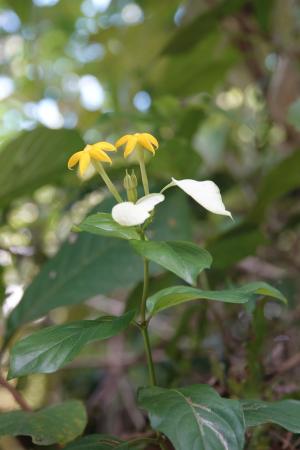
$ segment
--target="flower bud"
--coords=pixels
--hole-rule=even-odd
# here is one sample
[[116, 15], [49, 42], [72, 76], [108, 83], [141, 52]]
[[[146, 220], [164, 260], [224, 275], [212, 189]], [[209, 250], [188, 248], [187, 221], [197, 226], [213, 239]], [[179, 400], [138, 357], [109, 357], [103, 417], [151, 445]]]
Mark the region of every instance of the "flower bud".
[[130, 201], [134, 203], [137, 201], [137, 187], [138, 183], [137, 178], [133, 169], [131, 175], [126, 170], [126, 174], [124, 178], [123, 184], [125, 189], [126, 189], [128, 201]]

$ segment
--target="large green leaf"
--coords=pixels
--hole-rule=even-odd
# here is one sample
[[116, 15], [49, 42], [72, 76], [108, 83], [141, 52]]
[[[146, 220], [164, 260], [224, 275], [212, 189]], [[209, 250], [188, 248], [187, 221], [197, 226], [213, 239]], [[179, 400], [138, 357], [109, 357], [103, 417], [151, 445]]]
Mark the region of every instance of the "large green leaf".
[[248, 427], [258, 426], [267, 423], [272, 423], [277, 424], [294, 433], [300, 433], [300, 401], [294, 400], [285, 400], [273, 402], [267, 402], [259, 400], [243, 400], [241, 402], [244, 413], [246, 425]]
[[294, 153], [280, 162], [273, 168], [270, 171], [264, 178], [257, 197], [257, 201], [249, 218], [256, 221], [262, 219], [268, 207], [274, 200], [278, 199], [294, 189], [299, 188], [300, 184], [300, 173], [299, 169], [300, 165], [300, 151], [295, 151]]
[[208, 252], [195, 244], [189, 242], [179, 241], [156, 241], [132, 240], [130, 243], [136, 252], [154, 262], [169, 270], [190, 284], [196, 284], [198, 274], [205, 269], [210, 267], [212, 259]]
[[[126, 289], [132, 286], [142, 279], [143, 273], [140, 259], [126, 242], [116, 239], [111, 239], [86, 233], [80, 233], [74, 235], [62, 246], [57, 255], [46, 263], [26, 291], [20, 303], [13, 311], [8, 319], [7, 338], [21, 325], [44, 315], [49, 311], [60, 306], [78, 304], [98, 294], [108, 294], [118, 288]], [[155, 239], [164, 239], [167, 235], [171, 240], [180, 238], [187, 239], [191, 237], [191, 226], [188, 205], [186, 197], [183, 193], [174, 191], [174, 193], [169, 194], [163, 208], [158, 209], [155, 218], [155, 222], [150, 229], [151, 237]], [[109, 200], [100, 204], [99, 209], [106, 212], [111, 210], [114, 201]]]
[[128, 240], [131, 239], [140, 239], [140, 236], [135, 227], [128, 227], [122, 226], [113, 220], [111, 214], [107, 213], [99, 213], [88, 216], [77, 228], [82, 231], [86, 231], [90, 233], [96, 234], [109, 237], [114, 237]]
[[214, 389], [206, 385], [195, 385], [177, 389], [166, 389], [155, 387], [141, 389], [139, 393], [139, 405], [148, 411], [152, 427], [166, 435], [177, 450], [242, 450], [244, 445], [244, 419], [242, 409], [238, 401], [223, 399]]
[[62, 325], [48, 327], [34, 333], [18, 342], [12, 349], [10, 359], [9, 379], [33, 373], [50, 373], [54, 372], [73, 359], [87, 343], [97, 340], [104, 340], [116, 335], [128, 327], [134, 316], [134, 311], [131, 311], [119, 317], [104, 317], [94, 320], [82, 320]]
[[46, 408], [36, 412], [18, 411], [14, 411], [0, 414], [0, 436], [6, 435], [19, 436], [31, 436], [34, 443], [41, 445], [50, 445], [55, 443], [64, 444], [74, 439], [83, 432], [87, 422], [87, 417], [85, 409], [83, 405], [80, 401], [70, 401]]
[[147, 309], [152, 315], [158, 313], [158, 312], [185, 302], [198, 299], [205, 299], [229, 303], [243, 304], [248, 302], [256, 296], [267, 296], [275, 298], [286, 303], [286, 299], [280, 291], [264, 282], [252, 282], [241, 287], [217, 291], [207, 291], [187, 286], [175, 286], [161, 290], [147, 299]]
[[116, 437], [107, 435], [94, 434], [96, 435], [90, 435], [80, 438], [73, 442], [69, 444], [65, 447], [65, 450], [113, 450], [111, 449], [118, 450], [129, 450], [129, 448], [133, 450], [140, 448], [135, 445], [122, 441]]
[[246, 0], [224, 0], [218, 3], [215, 7], [202, 14], [197, 17], [187, 25], [180, 28], [167, 45], [164, 50], [164, 53], [172, 53], [172, 54], [185, 52], [189, 50], [193, 47], [214, 29], [220, 26], [220, 21], [225, 17], [234, 13], [240, 9]]
[[37, 128], [36, 130], [25, 132], [18, 137], [7, 144], [0, 152], [0, 167], [1, 165], [0, 180], [1, 189], [0, 196], [0, 205], [7, 205], [15, 198], [31, 193], [37, 188], [48, 183], [54, 184], [67, 170], [67, 161], [70, 155], [77, 150], [80, 150], [84, 145], [83, 141], [77, 132], [73, 130], [52, 130], [44, 128]]
[[[162, 94], [166, 92], [175, 96], [183, 96], [190, 95], [201, 92], [213, 92], [216, 85], [223, 82], [226, 72], [236, 64], [240, 60], [240, 55], [234, 46], [229, 44], [224, 47], [224, 36], [218, 31], [213, 31], [199, 41], [192, 51], [181, 53], [175, 57], [169, 57], [165, 63], [163, 75], [160, 82], [156, 87], [157, 91]], [[206, 55], [210, 55], [209, 59]]]

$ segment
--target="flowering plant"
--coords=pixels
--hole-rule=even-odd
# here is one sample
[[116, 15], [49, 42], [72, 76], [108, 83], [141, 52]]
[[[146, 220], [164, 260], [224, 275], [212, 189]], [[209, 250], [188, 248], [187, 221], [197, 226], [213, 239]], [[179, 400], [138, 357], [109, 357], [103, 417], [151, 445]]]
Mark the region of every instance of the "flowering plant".
[[[45, 328], [17, 342], [11, 351], [9, 378], [19, 377], [33, 373], [48, 373], [55, 372], [74, 358], [87, 343], [112, 337], [131, 326], [137, 328], [143, 339], [149, 378], [138, 391], [138, 404], [148, 415], [150, 424], [147, 432], [133, 439], [122, 441], [116, 437], [97, 435], [86, 436], [68, 444], [66, 449], [75, 450], [82, 448], [105, 450], [112, 448], [119, 449], [159, 448], [163, 450], [170, 449], [171, 444], [176, 450], [243, 450], [245, 443], [246, 428], [272, 421], [287, 427], [291, 431], [298, 430], [297, 426], [286, 425], [283, 409], [287, 407], [299, 409], [298, 402], [283, 401], [280, 405], [256, 400], [243, 400], [222, 398], [210, 385], [198, 384], [182, 387], [159, 387], [162, 383], [157, 374], [151, 343], [150, 323], [154, 317], [162, 311], [190, 301], [202, 302], [206, 300], [245, 305], [251, 309], [269, 297], [285, 303], [286, 299], [281, 292], [264, 282], [258, 281], [237, 287], [216, 291], [209, 289], [204, 270], [211, 267], [212, 258], [208, 251], [191, 242], [169, 240], [165, 241], [151, 240], [147, 229], [155, 220], [156, 208], [163, 208], [168, 199], [168, 190], [176, 186], [209, 212], [231, 218], [231, 214], [225, 207], [218, 186], [211, 180], [201, 181], [188, 179], [178, 180], [174, 178], [159, 192], [150, 192], [144, 151], [150, 152], [154, 157], [159, 148], [158, 140], [148, 132], [123, 135], [115, 144], [101, 142], [87, 146], [70, 157], [68, 164], [70, 170], [78, 164], [81, 177], [91, 163], [100, 175], [116, 202], [109, 213], [102, 212], [90, 215], [78, 226], [79, 230], [108, 238], [125, 240], [142, 260], [144, 277], [142, 291], [137, 307], [128, 310], [121, 316], [104, 316], [91, 320], [84, 320]], [[125, 159], [135, 152], [140, 170], [140, 178], [134, 171], [125, 173], [122, 193], [109, 176], [104, 164], [112, 164], [112, 159], [106, 152], [115, 152], [123, 146]], [[153, 292], [150, 283], [151, 262], [176, 275], [183, 283]], [[72, 440], [73, 436], [66, 439], [50, 438], [46, 443], [58, 442], [62, 444]], [[139, 197], [139, 177], [143, 188], [143, 195]], [[77, 434], [82, 432], [81, 426]]]

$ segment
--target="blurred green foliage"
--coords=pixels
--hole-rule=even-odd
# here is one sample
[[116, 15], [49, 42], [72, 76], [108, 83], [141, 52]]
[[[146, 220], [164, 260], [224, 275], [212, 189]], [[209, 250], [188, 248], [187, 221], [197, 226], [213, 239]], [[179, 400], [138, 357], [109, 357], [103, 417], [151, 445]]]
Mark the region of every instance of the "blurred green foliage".
[[[214, 260], [209, 280], [201, 279], [201, 289], [217, 288], [222, 289], [263, 278], [282, 289], [290, 301], [287, 309], [274, 302], [266, 303], [259, 312], [234, 306], [214, 304], [197, 309], [191, 304], [165, 313], [153, 321], [154, 355], [162, 385], [208, 382], [226, 396], [261, 396], [268, 401], [291, 396], [299, 398], [299, 335], [300, 199], [299, 107], [300, 89], [299, 57], [300, 5], [292, 0], [191, 0], [187, 1], [167, 0], [0, 0], [0, 165], [0, 209], [1, 335], [7, 337], [22, 324], [18, 337], [43, 324], [61, 325], [67, 321], [93, 317], [99, 313], [120, 314], [126, 301], [134, 304], [143, 270], [138, 259], [124, 242], [72, 231], [73, 224], [79, 224], [89, 211], [109, 211], [111, 203], [97, 178], [91, 171], [84, 182], [66, 170], [67, 158], [86, 143], [115, 139], [126, 132], [149, 131], [159, 138], [160, 148], [148, 165], [153, 185], [159, 187], [172, 178], [212, 179], [220, 186], [226, 205], [236, 218], [233, 223], [205, 213], [178, 193], [171, 194], [163, 211], [158, 208], [157, 221], [151, 232], [155, 239], [192, 239], [208, 248]], [[126, 336], [138, 356], [132, 354], [128, 345], [117, 338], [106, 344], [91, 345], [67, 368], [49, 377], [37, 398], [33, 395], [34, 375], [20, 380], [19, 387], [30, 404], [46, 404], [71, 397], [80, 398], [86, 402], [90, 419], [88, 431], [120, 435], [144, 429], [144, 418], [134, 403], [134, 384], [142, 384], [145, 377], [140, 338], [131, 330]], [[287, 437], [275, 428], [260, 428], [248, 438], [247, 449], [280, 449], [282, 440], [293, 448], [300, 448], [296, 437]], [[121, 184], [127, 164], [119, 152], [115, 159], [110, 175]], [[152, 267], [153, 291], [170, 286], [170, 276]], [[15, 406], [1, 389], [0, 408], [5, 411]], [[7, 369], [7, 354], [3, 353], [3, 375]], [[23, 299], [9, 316], [23, 294]]]

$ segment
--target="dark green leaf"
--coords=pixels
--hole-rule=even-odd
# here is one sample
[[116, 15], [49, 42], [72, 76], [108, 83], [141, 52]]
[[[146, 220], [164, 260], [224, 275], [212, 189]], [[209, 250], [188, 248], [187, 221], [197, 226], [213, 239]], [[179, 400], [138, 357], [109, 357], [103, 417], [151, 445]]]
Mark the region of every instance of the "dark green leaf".
[[107, 435], [94, 434], [96, 435], [91, 435], [80, 438], [66, 446], [64, 450], [110, 450], [114, 449], [117, 450], [129, 450], [129, 448], [133, 450], [137, 449], [137, 447], [132, 445], [129, 446], [127, 442], [122, 441], [113, 436]]
[[300, 187], [300, 173], [299, 169], [300, 165], [300, 151], [295, 151], [294, 153], [277, 164], [264, 178], [259, 192], [256, 204], [251, 214], [250, 219], [258, 221], [263, 217], [268, 207], [274, 200], [278, 199], [293, 190]]
[[[197, 176], [197, 172], [201, 162], [201, 158], [191, 147], [189, 141], [182, 139], [173, 139], [160, 146], [159, 151], [149, 166], [149, 173], [169, 181], [172, 177], [180, 179], [183, 178], [192, 178]], [[189, 122], [196, 121], [198, 128], [199, 126], [199, 111], [192, 111], [193, 115], [193, 119], [189, 116]]]
[[49, 407], [36, 412], [18, 411], [14, 411], [0, 414], [0, 436], [6, 435], [19, 436], [31, 436], [34, 443], [41, 445], [50, 445], [55, 443], [64, 444], [74, 439], [83, 432], [87, 422], [87, 417], [85, 409], [82, 403], [78, 401], [69, 401], [64, 403]]
[[296, 433], [300, 433], [300, 401], [294, 400], [285, 400], [273, 402], [267, 402], [259, 400], [243, 400], [241, 402], [244, 413], [246, 425], [248, 427], [258, 426], [267, 423], [272, 423], [277, 424], [291, 432]]
[[174, 389], [166, 389], [155, 387], [141, 389], [139, 393], [139, 405], [148, 411], [152, 427], [166, 435], [177, 450], [242, 450], [244, 445], [244, 421], [242, 409], [238, 401], [224, 399], [220, 397], [216, 391], [207, 385], [195, 385], [184, 388]]
[[185, 26], [181, 27], [165, 48], [163, 52], [172, 54], [185, 52], [193, 47], [214, 29], [220, 26], [220, 21], [225, 17], [234, 13], [240, 9], [246, 0], [229, 0], [231, 1], [224, 0], [213, 8], [195, 18], [192, 22]]
[[54, 184], [67, 170], [67, 161], [72, 153], [82, 148], [84, 144], [78, 133], [73, 130], [52, 130], [44, 128], [37, 128], [39, 129], [23, 133], [18, 137], [7, 144], [0, 152], [0, 163], [1, 167], [0, 178], [1, 191], [0, 196], [0, 204], [5, 206], [17, 197], [32, 193], [37, 188], [48, 183]]
[[[60, 306], [78, 304], [100, 293], [107, 294], [118, 288], [127, 289], [143, 279], [143, 272], [141, 260], [130, 247], [127, 242], [86, 233], [80, 233], [70, 237], [69, 242], [65, 242], [56, 256], [46, 263], [26, 291], [20, 303], [13, 311], [8, 319], [7, 338], [22, 324], [38, 318], [44, 315], [49, 311]], [[191, 226], [187, 198], [183, 193], [174, 191], [174, 193], [170, 193], [164, 207], [157, 210], [154, 223], [150, 229], [151, 237], [155, 239], [163, 239], [167, 236], [171, 239], [183, 238], [188, 239], [191, 235]], [[110, 200], [99, 205], [102, 211], [110, 211], [114, 203]]]
[[201, 271], [211, 266], [212, 259], [209, 253], [195, 244], [189, 242], [179, 241], [141, 241], [132, 240], [130, 243], [136, 252], [154, 262], [169, 270], [190, 284], [196, 284], [197, 277]]
[[102, 317], [96, 320], [83, 320], [67, 324], [49, 327], [36, 332], [20, 341], [13, 347], [10, 359], [9, 379], [33, 373], [50, 373], [54, 372], [74, 358], [87, 343], [97, 340], [102, 340], [107, 339], [119, 333], [127, 328], [134, 316], [134, 312], [131, 311], [120, 317]]
[[240, 287], [226, 290], [214, 291], [207, 291], [186, 286], [176, 286], [161, 290], [147, 299], [147, 309], [152, 315], [157, 313], [162, 310], [169, 308], [188, 301], [199, 299], [205, 299], [223, 302], [240, 304], [245, 303], [253, 299], [254, 296], [267, 296], [275, 298], [286, 303], [286, 299], [280, 291], [266, 283], [262, 282], [253, 282]]
[[78, 226], [79, 230], [84, 231], [91, 233], [109, 237], [114, 237], [128, 240], [131, 239], [140, 239], [140, 236], [135, 227], [125, 227], [120, 225], [112, 219], [111, 214], [107, 213], [98, 213], [89, 216]]
[[263, 1], [259, 0], [254, 0], [253, 4], [256, 17], [259, 24], [263, 32], [267, 32], [269, 31], [270, 23], [271, 16], [274, 10], [275, 5], [274, 4], [274, 0]]
[[[225, 49], [223, 35], [219, 32], [212, 32], [199, 41], [199, 42], [192, 51], [182, 53], [173, 58], [169, 57], [166, 62], [163, 75], [160, 83], [157, 89], [162, 94], [167, 92], [176, 96], [180, 96], [189, 95], [201, 92], [213, 92], [217, 84], [223, 82], [226, 72], [239, 61], [240, 55], [233, 45], [227, 45]], [[210, 55], [209, 59], [206, 55]]]

